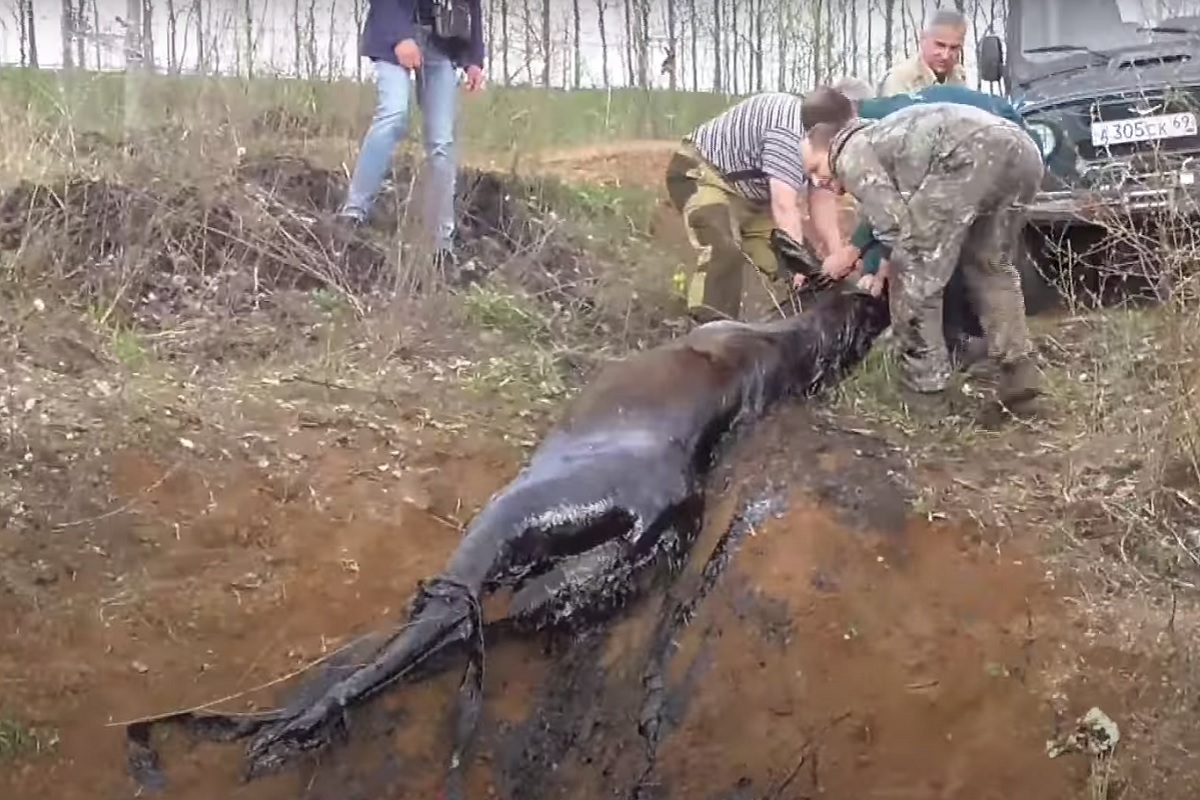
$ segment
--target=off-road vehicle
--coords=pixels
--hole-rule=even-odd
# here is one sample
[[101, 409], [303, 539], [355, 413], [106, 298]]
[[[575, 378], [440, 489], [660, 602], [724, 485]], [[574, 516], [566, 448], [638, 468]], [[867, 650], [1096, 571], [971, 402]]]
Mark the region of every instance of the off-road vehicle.
[[1127, 287], [1131, 281], [1160, 295], [1169, 288], [1169, 276], [1159, 255], [1181, 235], [1191, 236], [1191, 225], [1199, 215], [1200, 125], [1200, 0], [1167, 2], [1131, 0], [1011, 0], [1003, 37], [988, 34], [979, 41], [978, 60], [981, 79], [1002, 85], [1003, 91], [1041, 139], [1048, 166], [1042, 190], [1033, 204], [1019, 259], [1031, 314], [1054, 298], [1046, 284], [1071, 274], [1071, 282], [1097, 296], [1108, 295], [1115, 278]]

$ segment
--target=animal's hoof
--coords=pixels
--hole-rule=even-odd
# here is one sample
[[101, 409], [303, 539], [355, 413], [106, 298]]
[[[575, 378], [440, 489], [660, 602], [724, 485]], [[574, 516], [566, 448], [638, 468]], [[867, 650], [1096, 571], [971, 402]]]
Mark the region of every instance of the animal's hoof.
[[249, 763], [246, 780], [251, 780], [277, 771], [293, 758], [303, 752], [323, 747], [332, 740], [338, 727], [344, 723], [341, 713], [341, 706], [326, 700], [315, 705], [300, 716], [263, 731], [250, 744], [247, 754]]

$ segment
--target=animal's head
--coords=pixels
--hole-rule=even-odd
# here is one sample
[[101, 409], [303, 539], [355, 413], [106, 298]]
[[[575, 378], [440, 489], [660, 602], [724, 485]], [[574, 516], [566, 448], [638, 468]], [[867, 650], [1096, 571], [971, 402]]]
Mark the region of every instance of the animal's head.
[[797, 384], [802, 394], [810, 394], [831, 386], [848, 370], [858, 365], [865, 356], [874, 342], [890, 323], [890, 315], [887, 301], [853, 289], [840, 287], [818, 294], [812, 304], [796, 317], [785, 356], [788, 362], [789, 379]]

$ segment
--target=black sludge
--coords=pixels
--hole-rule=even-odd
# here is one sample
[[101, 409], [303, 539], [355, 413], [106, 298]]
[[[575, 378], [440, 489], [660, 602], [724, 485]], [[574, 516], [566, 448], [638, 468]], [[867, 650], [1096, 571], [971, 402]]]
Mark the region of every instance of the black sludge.
[[395, 682], [417, 680], [445, 667], [446, 657], [465, 650], [467, 664], [460, 690], [449, 771], [451, 796], [460, 794], [461, 771], [481, 711], [484, 645], [480, 596], [502, 587], [514, 590], [506, 619], [494, 621], [500, 630], [536, 631], [554, 627], [578, 628], [607, 620], [644, 587], [642, 580], [680, 565], [702, 524], [704, 481], [728, 435], [755, 421], [782, 398], [812, 395], [830, 386], [860, 362], [889, 321], [886, 302], [862, 294], [833, 292], [818, 296], [812, 308], [788, 319], [760, 324], [725, 322], [707, 324], [672, 342], [608, 366], [579, 396], [513, 481], [494, 495], [471, 523], [441, 575], [420, 584], [406, 623], [354, 659], [359, 666], [334, 679], [310, 681], [288, 707], [258, 716], [183, 713], [129, 725], [130, 771], [148, 789], [163, 785], [151, 739], [152, 727], [171, 721], [199, 738], [226, 741], [248, 738], [247, 780], [279, 769], [304, 752], [320, 749], [345, 736], [348, 711]]

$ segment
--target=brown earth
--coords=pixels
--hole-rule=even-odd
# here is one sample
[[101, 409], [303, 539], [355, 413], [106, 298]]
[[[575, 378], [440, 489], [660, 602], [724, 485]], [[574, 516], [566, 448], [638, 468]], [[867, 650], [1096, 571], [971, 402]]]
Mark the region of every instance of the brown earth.
[[[1000, 541], [971, 523], [913, 519], [898, 457], [880, 442], [832, 429], [799, 409], [781, 414], [739, 447], [714, 485], [728, 484], [689, 565], [670, 594], [648, 596], [610, 630], [553, 646], [508, 641], [490, 650], [484, 742], [470, 778], [477, 797], [754, 797], [1071, 798], [1083, 795], [1088, 764], [1081, 758], [1047, 759], [1044, 741], [1102, 696], [1112, 716], [1136, 711], [1121, 698], [1162, 669], [1153, 655], [1135, 656], [1096, 646], [1072, 627], [1064, 595], [1019, 535]], [[286, 450], [311, 466], [285, 481], [249, 464], [189, 458], [175, 471], [163, 453], [132, 447], [111, 454], [112, 511], [30, 537], [3, 534], [9, 592], [0, 614], [0, 667], [7, 704], [57, 735], [57, 746], [0, 775], [3, 797], [116, 798], [133, 790], [123, 771], [122, 733], [108, 723], [227, 697], [294, 671], [362, 632], [384, 628], [400, 617], [417, 579], [434, 574], [456, 543], [458, 526], [519, 463], [509, 447], [428, 437], [400, 480], [372, 466], [385, 455], [360, 437], [354, 449], [332, 446], [328, 432], [290, 436]], [[306, 767], [248, 785], [238, 783], [240, 746], [166, 744], [163, 751], [171, 798], [428, 797], [438, 788], [454, 674], [394, 691], [382, 705], [355, 718], [352, 744]], [[654, 627], [695, 584], [699, 568], [735, 512], [772, 484], [782, 489], [778, 516], [752, 526], [721, 580], [662, 659], [667, 698], [656, 712], [667, 731], [649, 762], [637, 721], [647, 701], [642, 676], [655, 659]], [[1121, 668], [1097, 686], [1093, 663]], [[251, 710], [249, 698], [240, 697], [221, 708]], [[261, 708], [278, 689], [252, 695]], [[15, 581], [37, 564], [33, 581]]]
[[[882, 441], [841, 429], [824, 414], [792, 407], [747, 436], [713, 478], [713, 511], [683, 575], [604, 630], [499, 643], [489, 649], [484, 731], [470, 774], [472, 797], [532, 798], [870, 798], [1071, 800], [1091, 797], [1086, 756], [1046, 757], [1045, 742], [1094, 704], [1122, 723], [1121, 759], [1107, 796], [1176, 800], [1192, 797], [1196, 776], [1195, 698], [1176, 677], [1195, 669], [1183, 640], [1198, 630], [1186, 615], [1147, 606], [1140, 618], [1123, 595], [1077, 601], [1084, 591], [1016, 517], [1007, 529], [981, 527], [965, 510], [948, 520], [915, 513], [912, 489], [931, 478]], [[83, 409], [78, 424], [57, 426], [37, 447], [17, 448], [18, 423], [7, 430], [8, 475], [21, 474], [27, 494], [5, 499], [5, 527], [0, 533], [0, 716], [14, 715], [37, 731], [42, 752], [20, 751], [0, 760], [0, 797], [106, 800], [136, 793], [125, 771], [121, 721], [235, 696], [219, 708], [250, 711], [281, 699], [281, 685], [248, 695], [246, 690], [300, 670], [359, 634], [396, 624], [418, 579], [435, 574], [457, 542], [461, 526], [521, 465], [515, 429], [417, 424], [414, 404], [436, 405], [415, 378], [389, 403], [328, 388], [302, 402], [292, 393], [272, 398], [273, 414], [203, 425], [183, 413], [183, 432], [138, 437], [104, 414]], [[241, 746], [163, 742], [169, 798], [338, 799], [436, 797], [447, 748], [448, 711], [458, 675], [448, 673], [419, 686], [399, 687], [353, 719], [351, 744], [277, 777], [240, 784]], [[678, 603], [694, 598], [703, 585], [700, 568], [728, 530], [745, 530], [731, 561], [684, 629], [663, 628]], [[27, 382], [55, 371], [29, 362], [27, 352], [4, 368]], [[772, 515], [739, 529], [735, 517], [766, 496]], [[358, 421], [344, 409], [369, 405], [383, 422]], [[81, 367], [88, 383], [106, 378], [104, 366]], [[643, 739], [639, 722], [661, 732], [656, 742]], [[645, 173], [640, 154], [627, 170]]]

